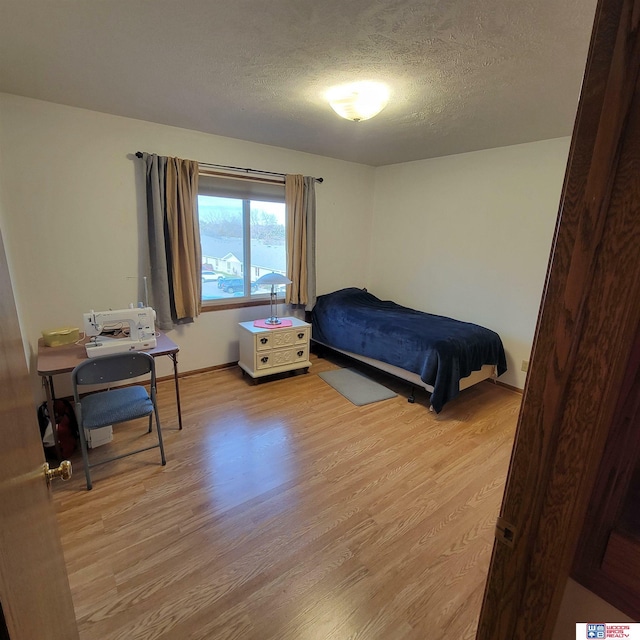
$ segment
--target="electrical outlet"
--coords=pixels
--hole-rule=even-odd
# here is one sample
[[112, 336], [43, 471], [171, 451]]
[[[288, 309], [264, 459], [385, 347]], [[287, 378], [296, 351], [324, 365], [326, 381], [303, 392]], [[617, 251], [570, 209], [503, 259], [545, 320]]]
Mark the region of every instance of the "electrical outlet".
[[523, 360], [522, 362], [521, 369], [523, 372], [527, 372], [528, 370], [529, 365], [529, 361], [527, 360]]

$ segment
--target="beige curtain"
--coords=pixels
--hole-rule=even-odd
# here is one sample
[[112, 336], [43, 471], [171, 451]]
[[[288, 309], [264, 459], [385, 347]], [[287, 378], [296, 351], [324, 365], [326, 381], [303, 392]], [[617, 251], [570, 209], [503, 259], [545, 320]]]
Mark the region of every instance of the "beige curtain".
[[176, 320], [181, 323], [197, 317], [201, 311], [201, 251], [197, 203], [198, 189], [198, 162], [168, 157], [166, 176], [166, 198], [167, 220], [172, 258], [172, 278]]
[[287, 242], [287, 276], [293, 283], [287, 287], [285, 302], [289, 304], [307, 304], [307, 264], [306, 260], [307, 240], [307, 229], [303, 206], [304, 196], [304, 177], [300, 175], [285, 175], [285, 195]]
[[171, 330], [175, 325], [191, 322], [199, 315], [201, 308], [201, 254], [197, 205], [198, 185], [198, 166], [197, 162], [141, 153], [146, 166], [147, 216], [151, 277], [152, 305], [156, 312], [156, 325], [163, 330]]
[[287, 221], [287, 275], [292, 282], [287, 288], [286, 303], [294, 305], [301, 305], [308, 311], [313, 308], [316, 298], [316, 241], [315, 237], [316, 219], [315, 190], [315, 178], [301, 175], [285, 175], [285, 200]]

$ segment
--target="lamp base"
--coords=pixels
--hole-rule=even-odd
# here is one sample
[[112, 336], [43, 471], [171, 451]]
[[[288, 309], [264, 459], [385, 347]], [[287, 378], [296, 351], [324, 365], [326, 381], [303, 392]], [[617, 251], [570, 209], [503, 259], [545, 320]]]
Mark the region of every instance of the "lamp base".
[[277, 319], [279, 320], [278, 324], [269, 323], [270, 318], [266, 319], [255, 320], [253, 324], [256, 327], [264, 329], [276, 329], [288, 327], [291, 327], [293, 323], [291, 319]]
[[278, 318], [273, 316], [264, 320], [266, 324], [274, 325], [278, 325], [282, 324], [281, 320]]

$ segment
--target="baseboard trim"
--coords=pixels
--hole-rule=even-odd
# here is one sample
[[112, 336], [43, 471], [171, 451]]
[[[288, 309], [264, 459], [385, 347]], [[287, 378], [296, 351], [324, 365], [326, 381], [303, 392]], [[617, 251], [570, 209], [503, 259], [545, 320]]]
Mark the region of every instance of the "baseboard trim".
[[[178, 373], [178, 378], [185, 378], [194, 375], [232, 368], [239, 364], [236, 362], [230, 362], [199, 369], [196, 369]], [[523, 389], [514, 386], [492, 378], [489, 378], [484, 381], [510, 390], [523, 395]], [[171, 375], [160, 377], [156, 380], [160, 381], [173, 380], [175, 376]]]
[[510, 390], [519, 393], [521, 396], [523, 393], [523, 389], [516, 387], [495, 379], [489, 379], [485, 381]]
[[[185, 378], [194, 375], [225, 369], [231, 368], [237, 366], [238, 362], [229, 362], [231, 363], [226, 363], [203, 368], [199, 369], [190, 370], [182, 372], [178, 371], [178, 378]], [[175, 375], [172, 374], [156, 378], [158, 382], [162, 381], [173, 380]]]

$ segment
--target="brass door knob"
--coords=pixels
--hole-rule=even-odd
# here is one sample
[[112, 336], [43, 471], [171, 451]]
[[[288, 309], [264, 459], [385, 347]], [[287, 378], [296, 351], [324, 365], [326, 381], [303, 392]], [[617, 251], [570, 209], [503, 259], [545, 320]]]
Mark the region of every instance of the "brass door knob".
[[60, 478], [64, 481], [69, 480], [72, 475], [72, 466], [71, 462], [67, 460], [63, 460], [57, 468], [53, 469], [50, 468], [48, 463], [44, 462], [43, 469], [48, 486], [53, 478]]

